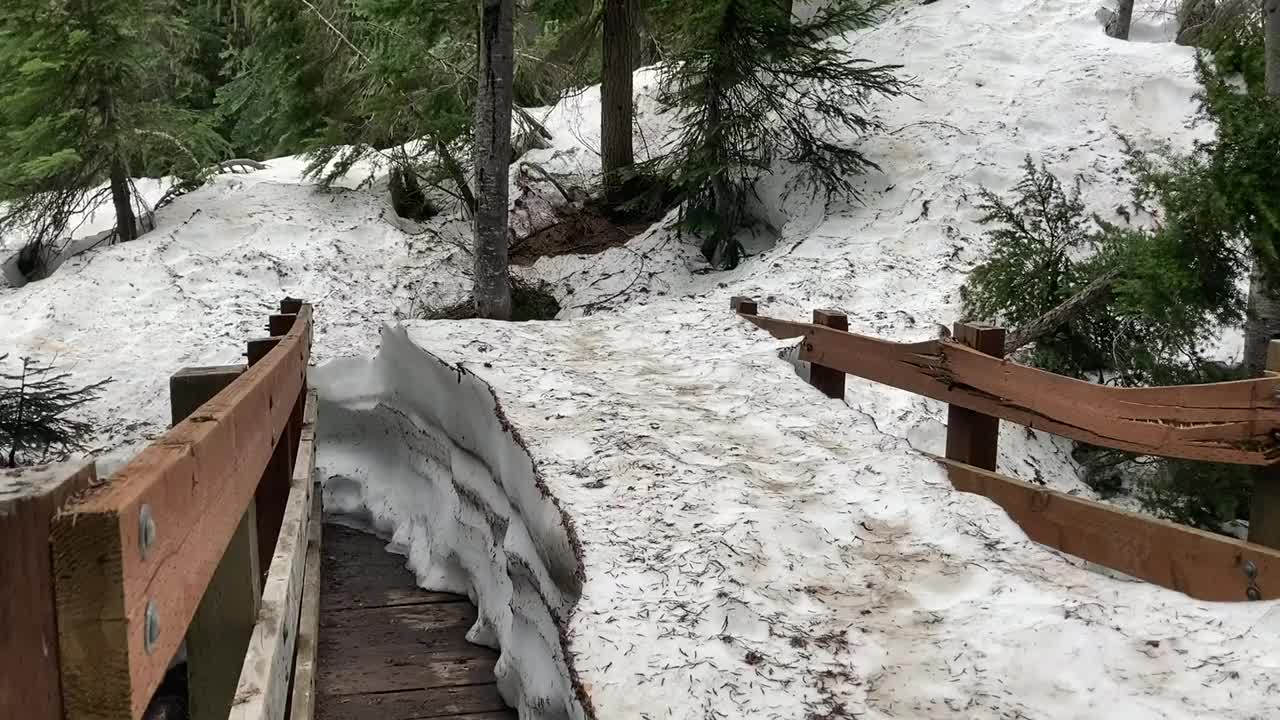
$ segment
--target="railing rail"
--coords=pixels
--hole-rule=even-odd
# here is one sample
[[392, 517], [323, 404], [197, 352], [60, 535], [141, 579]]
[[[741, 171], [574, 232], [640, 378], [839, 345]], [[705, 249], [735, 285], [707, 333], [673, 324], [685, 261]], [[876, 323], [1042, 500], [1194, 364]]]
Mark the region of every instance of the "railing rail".
[[[831, 397], [843, 397], [845, 373], [949, 403], [946, 458], [938, 458], [956, 489], [986, 496], [999, 503], [1033, 540], [1090, 561], [1205, 600], [1280, 599], [1280, 551], [1124, 511], [995, 474], [999, 419], [1100, 446], [1148, 455], [1271, 467], [1280, 460], [1280, 377], [1174, 387], [1118, 388], [1094, 384], [1014, 363], [997, 355], [1003, 351], [1003, 330], [957, 323], [952, 341], [940, 339], [914, 343], [899, 343], [847, 332], [847, 320], [840, 312], [815, 310], [813, 324], [758, 316], [758, 304], [750, 298], [733, 298], [732, 307], [738, 315], [780, 339], [800, 339], [799, 360], [811, 363], [810, 382]], [[1256, 497], [1252, 514], [1262, 517]]]
[[[303, 520], [310, 516], [310, 438], [303, 440], [303, 409], [312, 330], [312, 308], [298, 301], [286, 300], [269, 325], [274, 337], [249, 342], [250, 366], [106, 481], [73, 500], [53, 519], [51, 539], [64, 706], [66, 718], [140, 719], [180, 645], [243, 520], [255, 504], [258, 543], [245, 551], [261, 557], [280, 559], [277, 534], [284, 528], [287, 542], [305, 554], [307, 533], [305, 521], [299, 528], [293, 489], [300, 484], [293, 465], [303, 461], [307, 475]], [[229, 671], [233, 679], [242, 675], [239, 661]]]

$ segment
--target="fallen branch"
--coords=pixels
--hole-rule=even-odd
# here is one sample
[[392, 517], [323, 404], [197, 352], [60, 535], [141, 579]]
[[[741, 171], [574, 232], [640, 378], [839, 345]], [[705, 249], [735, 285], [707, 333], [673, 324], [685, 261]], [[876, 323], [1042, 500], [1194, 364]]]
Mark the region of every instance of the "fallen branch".
[[1115, 268], [1096, 279], [1084, 288], [1038, 318], [1008, 332], [1004, 348], [1006, 356], [1012, 354], [1072, 320], [1081, 312], [1107, 295], [1121, 275], [1122, 268]]

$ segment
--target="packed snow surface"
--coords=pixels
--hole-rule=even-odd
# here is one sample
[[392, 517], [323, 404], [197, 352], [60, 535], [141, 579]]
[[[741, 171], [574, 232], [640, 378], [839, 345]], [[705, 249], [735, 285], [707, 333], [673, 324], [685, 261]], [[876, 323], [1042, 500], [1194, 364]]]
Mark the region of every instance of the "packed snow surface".
[[[822, 306], [848, 312], [851, 330], [903, 341], [930, 337], [957, 318], [959, 284], [987, 250], [973, 204], [979, 186], [1003, 192], [1017, 182], [1025, 155], [1046, 163], [1063, 179], [1080, 174], [1088, 208], [1116, 222], [1129, 196], [1118, 132], [1144, 146], [1163, 141], [1184, 149], [1207, 129], [1193, 126], [1193, 51], [1170, 43], [1160, 3], [1137, 3], [1135, 43], [1107, 39], [1095, 18], [1096, 0], [947, 1], [899, 7], [880, 27], [834, 40], [861, 58], [900, 63], [919, 83], [913, 97], [875, 105], [887, 129], [860, 142], [884, 171], [862, 178], [863, 202], [823, 202], [796, 191], [788, 168], [760, 183], [759, 210], [776, 241], [730, 272], [710, 273], [691, 244], [662, 224], [600, 255], [546, 257], [524, 272], [551, 283], [563, 309], [560, 323], [412, 322], [380, 343], [379, 326], [458, 300], [467, 287], [466, 223], [451, 216], [419, 226], [395, 219], [375, 168], [362, 167], [346, 187], [322, 192], [298, 176], [304, 162], [286, 157], [251, 175], [226, 175], [158, 212], [156, 230], [134, 242], [95, 250], [67, 261], [51, 279], [0, 291], [0, 354], [52, 359], [82, 382], [116, 378], [88, 417], [101, 429], [97, 448], [117, 460], [160, 431], [167, 417], [167, 376], [182, 366], [234, 362], [282, 295], [316, 304], [316, 361], [357, 356], [316, 370], [326, 402], [321, 452], [332, 509], [359, 514], [396, 540], [425, 585], [472, 594], [482, 611], [472, 639], [503, 646], [499, 672], [505, 697], [530, 717], [971, 717], [1262, 718], [1280, 710], [1275, 603], [1209, 605], [1148, 585], [1111, 579], [1033, 544], [989, 501], [951, 491], [939, 469], [916, 450], [941, 451], [945, 416], [939, 403], [851, 378], [844, 402], [825, 400], [778, 357], [779, 344], [728, 313], [730, 295], [755, 296], [764, 314], [798, 320]], [[553, 147], [523, 157], [566, 179], [599, 172], [599, 89], [590, 89], [538, 113], [554, 136]], [[999, 461], [1003, 472], [1083, 495], [1067, 442], [1005, 424]], [[640, 155], [659, 151], [673, 130], [652, 102], [656, 70], [637, 72]], [[554, 190], [517, 177], [512, 223], [521, 234], [545, 221]]]
[[[481, 636], [499, 640], [499, 685], [528, 718], [566, 718], [564, 689], [537, 674], [566, 663], [585, 701], [566, 716], [610, 718], [1070, 717], [1141, 718], [1265, 717], [1280, 704], [1274, 677], [1280, 658], [1272, 646], [1280, 616], [1273, 603], [1208, 604], [1143, 583], [1106, 579], [1029, 540], [987, 499], [953, 491], [940, 466], [914, 450], [911, 439], [882, 431], [857, 388], [846, 402], [825, 399], [778, 359], [778, 344], [711, 300], [651, 305], [565, 324], [415, 323], [387, 332], [380, 355], [367, 363], [344, 361], [316, 371], [322, 417], [320, 466], [329, 508], [367, 514], [374, 527], [390, 535], [426, 584], [478, 596]], [[475, 377], [491, 386], [495, 400], [475, 390]], [[565, 578], [580, 560], [582, 586]], [[511, 449], [517, 433], [531, 463]]]

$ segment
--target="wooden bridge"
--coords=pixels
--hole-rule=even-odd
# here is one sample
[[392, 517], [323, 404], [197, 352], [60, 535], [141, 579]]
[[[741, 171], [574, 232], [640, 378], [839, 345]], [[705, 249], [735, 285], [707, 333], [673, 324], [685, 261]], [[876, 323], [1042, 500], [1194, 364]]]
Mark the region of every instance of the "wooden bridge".
[[466, 598], [420, 590], [402, 557], [387, 553], [384, 543], [366, 532], [324, 522], [314, 467], [315, 396], [305, 386], [312, 331], [312, 308], [288, 299], [268, 321], [269, 336], [248, 341], [248, 365], [182, 369], [170, 379], [173, 427], [108, 480], [99, 483], [93, 463], [8, 471], [0, 483], [0, 717], [31, 720], [155, 718], [205, 720], [344, 719], [393, 720], [462, 718], [484, 720], [513, 717], [497, 691], [494, 674], [497, 653], [464, 640], [477, 612]]
[[[170, 379], [173, 427], [109, 479], [99, 482], [93, 463], [0, 472], [0, 717], [36, 720], [129, 720], [190, 717], [196, 720], [386, 720], [511, 718], [494, 682], [495, 651], [465, 641], [476, 611], [465, 598], [420, 590], [402, 560], [362, 530], [325, 522], [315, 470], [316, 399], [305, 383], [312, 335], [312, 307], [287, 299], [266, 325], [270, 336], [248, 341], [247, 366], [182, 369]], [[798, 338], [811, 383], [830, 397], [843, 398], [847, 373], [944, 401], [950, 405], [946, 457], [938, 457], [957, 489], [991, 497], [1038, 542], [1204, 600], [1280, 599], [1280, 537], [1255, 545], [1146, 517], [1008, 478], [994, 472], [1000, 419], [1101, 445], [1148, 454], [1261, 465], [1254, 511], [1257, 532], [1280, 532], [1280, 377], [1211, 385], [1125, 390], [1092, 385], [1002, 360], [1003, 331], [960, 324], [952, 341], [900, 344], [849, 333], [843, 314], [816, 310], [812, 324], [759, 317], [754, 300], [735, 298], [737, 314], [780, 338]]]

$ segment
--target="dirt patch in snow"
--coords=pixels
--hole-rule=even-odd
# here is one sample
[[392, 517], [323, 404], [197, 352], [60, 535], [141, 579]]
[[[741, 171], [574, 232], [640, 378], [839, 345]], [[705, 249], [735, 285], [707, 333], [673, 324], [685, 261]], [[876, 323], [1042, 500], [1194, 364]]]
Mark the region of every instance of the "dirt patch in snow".
[[626, 244], [629, 240], [645, 230], [650, 223], [618, 224], [608, 218], [598, 207], [587, 206], [568, 211], [555, 223], [514, 242], [511, 248], [510, 260], [514, 265], [531, 266], [540, 258], [564, 255], [594, 255]]

